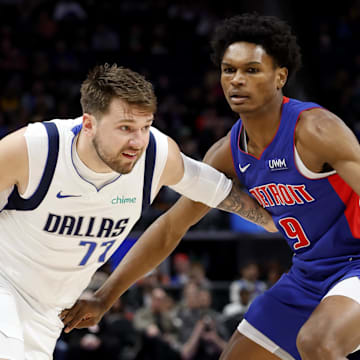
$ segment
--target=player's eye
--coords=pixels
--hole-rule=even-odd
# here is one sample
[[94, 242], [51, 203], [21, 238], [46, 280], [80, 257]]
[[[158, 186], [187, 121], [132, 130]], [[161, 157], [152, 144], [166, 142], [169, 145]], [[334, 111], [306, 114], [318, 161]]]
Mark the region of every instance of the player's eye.
[[228, 74], [234, 73], [235, 71], [235, 69], [231, 67], [227, 67], [223, 68], [223, 73]]
[[254, 67], [249, 67], [247, 70], [248, 73], [258, 73], [259, 71], [260, 70]]

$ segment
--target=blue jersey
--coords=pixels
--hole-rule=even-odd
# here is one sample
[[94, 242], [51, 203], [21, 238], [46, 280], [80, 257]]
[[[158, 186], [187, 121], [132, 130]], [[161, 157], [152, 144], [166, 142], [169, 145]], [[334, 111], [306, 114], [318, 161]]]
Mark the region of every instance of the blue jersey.
[[306, 287], [317, 292], [323, 293], [337, 280], [345, 275], [349, 269], [360, 268], [360, 218], [359, 197], [334, 171], [316, 179], [308, 178], [299, 170], [295, 159], [296, 153], [294, 138], [297, 121], [302, 111], [320, 106], [314, 103], [303, 102], [284, 97], [281, 118], [278, 129], [272, 141], [258, 158], [240, 149], [240, 136], [242, 129], [242, 120], [238, 120], [231, 130], [231, 148], [235, 170], [240, 181], [265, 209], [271, 213], [277, 227], [284, 236], [294, 253], [293, 264], [291, 271]]

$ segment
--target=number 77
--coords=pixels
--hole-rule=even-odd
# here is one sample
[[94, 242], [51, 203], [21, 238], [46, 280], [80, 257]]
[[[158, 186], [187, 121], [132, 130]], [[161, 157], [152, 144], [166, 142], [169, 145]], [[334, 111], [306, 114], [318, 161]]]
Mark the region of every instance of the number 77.
[[[97, 246], [97, 243], [93, 241], [82, 241], [78, 244], [81, 246], [89, 246], [87, 251], [85, 255], [79, 264], [79, 266], [84, 266], [87, 262], [90, 257], [95, 250]], [[108, 252], [115, 242], [115, 240], [110, 240], [112, 241], [107, 241], [103, 242], [100, 246], [105, 248], [104, 252], [100, 255], [98, 261], [101, 262], [105, 262], [106, 256]]]

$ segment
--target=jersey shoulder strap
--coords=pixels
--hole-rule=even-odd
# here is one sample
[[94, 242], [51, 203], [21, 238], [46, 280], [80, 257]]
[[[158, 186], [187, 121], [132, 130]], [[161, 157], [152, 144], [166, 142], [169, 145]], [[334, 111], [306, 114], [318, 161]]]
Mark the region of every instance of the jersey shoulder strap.
[[36, 209], [40, 204], [46, 195], [52, 180], [57, 162], [59, 150], [59, 135], [57, 127], [53, 122], [44, 122], [43, 125], [45, 126], [48, 137], [48, 154], [47, 159], [42, 177], [38, 187], [34, 194], [30, 198], [26, 199], [21, 197], [16, 186], [14, 188], [8, 199], [8, 202], [4, 209], [11, 210], [24, 210], [24, 211]]

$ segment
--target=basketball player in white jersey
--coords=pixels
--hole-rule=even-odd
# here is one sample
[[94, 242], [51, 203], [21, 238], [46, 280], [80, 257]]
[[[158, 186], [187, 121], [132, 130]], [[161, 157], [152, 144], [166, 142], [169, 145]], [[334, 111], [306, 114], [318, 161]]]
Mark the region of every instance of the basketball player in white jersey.
[[[183, 212], [181, 217], [176, 216], [177, 204], [168, 212], [166, 217], [160, 217], [151, 227], [150, 237], [146, 231], [140, 240], [136, 243], [104, 285], [97, 291], [91, 299], [79, 299], [73, 307], [62, 311], [60, 317], [66, 326], [66, 333], [74, 328], [88, 327], [98, 322], [119, 296], [132, 284], [156, 266], [169, 255], [179, 242], [184, 232], [183, 225], [194, 224], [209, 211], [209, 207], [198, 204], [202, 211], [195, 211], [199, 217], [189, 219]], [[234, 212], [251, 221], [262, 226], [269, 231], [277, 231], [269, 214], [251, 198], [234, 185], [230, 193], [226, 196], [229, 190], [228, 185], [221, 175], [204, 164], [200, 164], [180, 154], [176, 145], [168, 137], [164, 146], [160, 148], [160, 137], [166, 138], [152, 127], [151, 131], [157, 138], [158, 156], [162, 156], [164, 165], [160, 166], [156, 162], [154, 172], [154, 180], [152, 186], [151, 201], [162, 185], [171, 185], [179, 183], [172, 188], [193, 200], [202, 202], [209, 206]], [[137, 112], [139, 120], [139, 126], [133, 128], [132, 132], [151, 123], [153, 110], [143, 115]], [[97, 145], [98, 141], [92, 141], [91, 150], [101, 154]], [[93, 113], [83, 105], [85, 113], [84, 120], [87, 116], [86, 113]], [[105, 169], [107, 170], [116, 168], [113, 163]], [[124, 156], [129, 156], [130, 152], [128, 148]], [[100, 164], [104, 166], [105, 160], [101, 158]], [[119, 167], [118, 172], [123, 173], [124, 169]], [[87, 128], [83, 120], [83, 131]], [[165, 168], [158, 172], [157, 167]], [[73, 190], [71, 194], [78, 195]], [[144, 147], [148, 140], [144, 140]], [[98, 171], [105, 171], [99, 167]], [[210, 157], [204, 160], [211, 161]], [[134, 167], [131, 174], [137, 169]], [[197, 202], [192, 204], [197, 207]], [[130, 206], [126, 206], [127, 212]], [[99, 136], [95, 135], [94, 140]]]
[[[128, 69], [107, 65], [95, 67], [83, 83], [81, 89], [82, 117], [72, 120], [57, 120], [33, 124], [10, 135], [0, 141], [0, 205], [2, 210], [0, 214], [0, 359], [23, 360], [51, 360], [56, 341], [64, 325], [58, 315], [62, 310], [73, 306], [97, 269], [104, 264], [127, 236], [145, 208], [149, 206], [162, 186], [167, 185], [182, 194], [196, 201], [200, 201], [211, 207], [216, 207], [225, 199], [238, 195], [229, 179], [208, 165], [193, 160], [181, 154], [175, 142], [152, 126], [156, 105], [156, 98], [151, 84], [140, 75]], [[150, 247], [145, 243], [141, 254], [152, 251], [165, 258], [177, 244], [160, 239]], [[271, 228], [272, 221], [269, 215], [249, 198], [245, 198], [248, 214], [258, 213], [255, 221]], [[133, 259], [143, 273], [156, 265], [143, 256]], [[116, 296], [116, 283], [113, 276], [106, 282], [105, 293], [114, 287]], [[101, 309], [105, 312], [116, 299], [112, 295]], [[126, 281], [131, 282], [140, 275], [135, 266], [134, 274]], [[168, 232], [177, 231], [169, 227]]]

